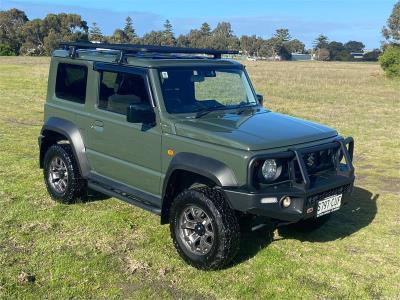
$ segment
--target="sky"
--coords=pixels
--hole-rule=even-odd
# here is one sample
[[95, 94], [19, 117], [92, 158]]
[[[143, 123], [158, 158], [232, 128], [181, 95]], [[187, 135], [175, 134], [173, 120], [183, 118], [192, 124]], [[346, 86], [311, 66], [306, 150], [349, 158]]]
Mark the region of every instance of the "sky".
[[187, 33], [191, 28], [199, 28], [203, 22], [208, 22], [213, 29], [219, 21], [227, 21], [231, 23], [235, 34], [239, 36], [245, 34], [250, 35], [255, 34], [264, 38], [268, 38], [272, 36], [277, 28], [288, 28], [292, 37], [300, 39], [310, 49], [313, 41], [321, 33], [328, 36], [329, 40], [344, 42], [351, 40], [363, 41], [367, 49], [379, 48], [382, 39], [381, 30], [385, 24], [397, 0], [251, 0], [102, 0], [73, 0], [67, 1], [45, 0], [0, 0], [0, 10], [6, 10], [14, 7], [25, 11], [29, 19], [42, 18], [49, 13], [57, 13], [64, 12], [81, 14], [90, 26], [94, 21], [98, 24], [104, 34], [110, 35], [117, 28], [123, 28], [125, 19], [128, 15], [132, 17], [136, 31], [140, 36], [151, 30], [159, 30], [163, 28], [163, 23], [167, 18], [171, 21], [175, 34]]

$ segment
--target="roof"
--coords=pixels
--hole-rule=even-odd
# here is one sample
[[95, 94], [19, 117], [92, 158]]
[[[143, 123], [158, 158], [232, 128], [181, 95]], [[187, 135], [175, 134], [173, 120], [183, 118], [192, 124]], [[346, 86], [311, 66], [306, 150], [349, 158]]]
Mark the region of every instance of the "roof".
[[222, 54], [236, 54], [238, 51], [206, 49], [169, 47], [161, 46], [131, 45], [132, 44], [100, 44], [79, 42], [77, 43], [61, 43], [60, 46], [64, 49], [58, 49], [53, 52], [53, 57], [59, 57], [68, 58], [79, 60], [85, 60], [114, 63], [151, 68], [181, 66], [205, 66], [209, 65], [216, 66], [243, 66], [234, 60], [221, 59]]

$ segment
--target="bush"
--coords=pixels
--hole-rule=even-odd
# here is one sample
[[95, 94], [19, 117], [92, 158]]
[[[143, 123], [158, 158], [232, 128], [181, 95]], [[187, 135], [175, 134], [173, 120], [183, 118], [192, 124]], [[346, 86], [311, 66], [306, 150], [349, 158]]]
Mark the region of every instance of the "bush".
[[12, 46], [10, 46], [6, 44], [0, 44], [0, 56], [15, 56], [16, 54], [11, 47]]
[[366, 53], [363, 58], [364, 61], [378, 61], [379, 56], [381, 55], [381, 51], [379, 49], [375, 49], [375, 50]]
[[338, 52], [337, 52], [333, 60], [342, 61], [351, 61], [354, 59], [348, 50], [342, 50]]
[[383, 69], [388, 77], [400, 77], [400, 46], [398, 45], [391, 45], [386, 47], [383, 54], [379, 57], [379, 61]]

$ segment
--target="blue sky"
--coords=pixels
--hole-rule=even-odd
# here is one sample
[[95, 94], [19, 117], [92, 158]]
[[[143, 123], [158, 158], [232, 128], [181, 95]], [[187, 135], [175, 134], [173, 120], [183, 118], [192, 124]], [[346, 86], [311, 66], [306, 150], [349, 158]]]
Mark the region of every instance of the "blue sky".
[[334, 1], [322, 0], [174, 0], [79, 0], [62, 1], [49, 0], [0, 0], [0, 10], [4, 10], [14, 7], [24, 10], [30, 19], [43, 17], [49, 13], [70, 12], [81, 14], [88, 23], [97, 22], [105, 34], [111, 34], [116, 27], [123, 27], [125, 18], [129, 15], [133, 18], [135, 27], [139, 35], [153, 29], [161, 29], [165, 19], [169, 19], [173, 24], [175, 34], [186, 33], [192, 28], [198, 27], [204, 22], [208, 22], [213, 27], [220, 21], [230, 21], [234, 31], [237, 35], [248, 34], [256, 34], [265, 38], [272, 36], [276, 28], [288, 27], [292, 36], [305, 42], [307, 47], [311, 47], [313, 41], [320, 32], [327, 35], [329, 39], [345, 42], [349, 40], [360, 40], [369, 48], [375, 48], [380, 46], [381, 36], [380, 32], [392, 10], [397, 0], [338, 0]]

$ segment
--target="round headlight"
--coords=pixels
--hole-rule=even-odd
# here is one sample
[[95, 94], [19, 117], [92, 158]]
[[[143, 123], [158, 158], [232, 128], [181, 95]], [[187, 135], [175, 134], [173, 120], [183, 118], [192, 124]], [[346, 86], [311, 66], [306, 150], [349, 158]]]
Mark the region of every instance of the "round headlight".
[[262, 166], [262, 169], [261, 169], [263, 177], [266, 179], [264, 180], [270, 181], [276, 178], [277, 172], [278, 172], [278, 168], [276, 160], [272, 159], [268, 159], [266, 160], [265, 160]]

